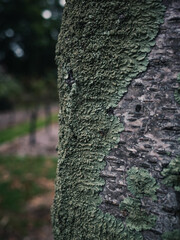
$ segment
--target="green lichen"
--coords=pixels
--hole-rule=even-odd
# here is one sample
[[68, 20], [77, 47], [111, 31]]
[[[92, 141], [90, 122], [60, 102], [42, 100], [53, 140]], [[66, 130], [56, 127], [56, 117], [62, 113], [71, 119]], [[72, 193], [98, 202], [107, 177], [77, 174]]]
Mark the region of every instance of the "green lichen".
[[141, 203], [141, 199], [145, 197], [148, 197], [152, 199], [152, 200], [156, 200], [156, 191], [158, 187], [157, 183], [156, 185], [156, 180], [150, 175], [148, 171], [142, 168], [134, 167], [132, 167], [127, 173], [127, 179], [126, 177], [128, 189], [134, 197], [130, 198], [126, 198], [120, 205], [120, 210], [124, 212], [125, 216], [127, 214], [125, 221], [126, 228], [130, 230], [140, 231], [145, 230], [151, 229], [155, 224], [157, 218], [153, 215], [148, 213], [142, 208]]
[[[180, 86], [175, 92], [174, 96], [175, 94], [175, 99], [180, 105]], [[179, 73], [177, 77], [177, 81], [180, 85], [180, 74]]]
[[[167, 167], [163, 169], [162, 174], [164, 176], [164, 180], [162, 182], [168, 186], [174, 187], [175, 191], [176, 191], [180, 192], [180, 155], [178, 156], [172, 160], [171, 161]], [[180, 86], [175, 92], [175, 99], [180, 105]], [[177, 81], [180, 85], [180, 74], [179, 73], [177, 77]], [[180, 141], [180, 139], [177, 140]]]
[[141, 234], [132, 227], [126, 227], [123, 221], [103, 212], [99, 208], [101, 201], [99, 194], [104, 184], [104, 180], [98, 175], [105, 165], [104, 158], [119, 141], [119, 134], [123, 129], [118, 118], [109, 113], [109, 109], [115, 107], [126, 91], [130, 81], [140, 73], [146, 70], [148, 64], [147, 55], [154, 44], [154, 40], [163, 17], [164, 9], [160, 0], [114, 0], [110, 1], [102, 0], [67, 0], [56, 51], [56, 59], [58, 66], [58, 83], [60, 104], [59, 119], [59, 158], [57, 170], [56, 189], [54, 203], [52, 209], [52, 218], [55, 240], [124, 240], [142, 240]]
[[149, 214], [144, 210], [142, 208], [140, 199], [134, 198], [126, 198], [120, 205], [120, 210], [126, 212], [126, 210], [128, 215], [126, 218], [126, 222], [125, 220], [126, 227], [130, 230], [140, 231], [145, 230], [151, 229], [155, 224], [156, 220], [156, 218], [154, 215], [150, 214]]
[[168, 186], [173, 186], [176, 191], [180, 191], [180, 156], [177, 156], [175, 159], [171, 160], [171, 161], [167, 167], [163, 169], [162, 174], [165, 178], [164, 177], [163, 183], [167, 185]]
[[168, 232], [166, 232], [162, 235], [162, 239], [165, 240], [179, 240], [180, 238], [180, 230], [178, 229]]
[[128, 176], [127, 179], [128, 189], [135, 197], [140, 198], [146, 197], [150, 197], [154, 200], [156, 200], [156, 191], [158, 187], [157, 183], [156, 185], [156, 180], [150, 175], [148, 171], [142, 168], [134, 167], [133, 167], [127, 172]]

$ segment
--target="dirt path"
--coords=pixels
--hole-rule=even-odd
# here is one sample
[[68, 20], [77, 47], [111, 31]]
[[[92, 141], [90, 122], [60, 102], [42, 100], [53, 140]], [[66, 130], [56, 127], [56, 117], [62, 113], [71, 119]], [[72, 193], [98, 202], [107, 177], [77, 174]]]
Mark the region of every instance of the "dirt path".
[[[30, 121], [30, 117], [32, 113], [33, 109], [23, 109], [25, 110], [7, 111], [9, 112], [0, 113], [0, 130], [5, 129], [5, 128], [13, 126], [20, 123]], [[42, 118], [46, 116], [45, 106], [39, 106], [38, 109], [38, 118], [41, 117], [43, 117]], [[51, 105], [50, 108], [51, 114], [59, 113], [58, 112], [58, 106], [56, 105]]]
[[11, 154], [23, 156], [26, 155], [35, 156], [39, 155], [50, 156], [57, 156], [56, 148], [58, 141], [58, 124], [53, 124], [49, 126], [38, 131], [37, 130], [36, 137], [36, 142], [34, 145], [30, 145], [29, 142], [29, 135], [17, 138], [14, 140], [10, 142], [0, 145], [0, 154], [4, 154], [11, 155]]

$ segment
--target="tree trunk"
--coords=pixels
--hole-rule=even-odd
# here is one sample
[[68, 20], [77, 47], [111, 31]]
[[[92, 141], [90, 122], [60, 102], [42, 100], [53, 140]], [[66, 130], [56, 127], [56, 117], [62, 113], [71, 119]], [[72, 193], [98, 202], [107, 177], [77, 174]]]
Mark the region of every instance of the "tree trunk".
[[55, 200], [52, 209], [52, 220], [55, 240], [132, 240], [146, 239], [144, 240], [179, 239], [179, 204], [178, 193], [180, 149], [178, 141], [180, 136], [180, 102], [178, 76], [180, 72], [180, 33], [179, 29], [180, 15], [180, 2], [171, 0], [113, 0], [109, 1], [103, 0], [68, 0], [63, 15], [63, 21], [56, 51], [56, 58], [58, 66], [58, 83], [60, 104], [59, 119], [59, 143], [58, 148], [59, 158], [57, 172]]
[[29, 144], [31, 145], [35, 145], [36, 143], [36, 131], [37, 125], [38, 113], [38, 109], [36, 106], [36, 108], [32, 110], [30, 117], [30, 121], [29, 134]]

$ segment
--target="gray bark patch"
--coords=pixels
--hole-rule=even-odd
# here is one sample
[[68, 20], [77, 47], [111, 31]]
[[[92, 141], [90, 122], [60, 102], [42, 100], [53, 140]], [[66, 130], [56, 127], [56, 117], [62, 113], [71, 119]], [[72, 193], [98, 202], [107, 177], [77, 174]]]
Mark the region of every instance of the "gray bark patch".
[[109, 111], [119, 117], [124, 126], [124, 130], [120, 135], [120, 141], [117, 147], [111, 150], [110, 154], [105, 158], [106, 166], [100, 175], [105, 179], [106, 183], [101, 194], [102, 200], [100, 207], [104, 212], [108, 212], [117, 217], [127, 219], [120, 210], [119, 206], [127, 197], [131, 197], [132, 193], [128, 190], [127, 181], [127, 171], [133, 167], [144, 168], [155, 178], [159, 187], [157, 190], [157, 201], [153, 201], [149, 197], [144, 197], [141, 201], [142, 206], [147, 212], [152, 213], [157, 216], [156, 226], [150, 231], [143, 231], [144, 240], [156, 240], [161, 239], [162, 232], [170, 231], [179, 228], [179, 218], [178, 214], [179, 208], [179, 199], [173, 187], [168, 187], [162, 183], [163, 177], [161, 173], [164, 167], [168, 165], [173, 158], [180, 154], [180, 147], [178, 140], [180, 137], [180, 106], [175, 99], [174, 94], [178, 87], [177, 76], [180, 71], [180, 30], [179, 26], [180, 14], [180, 1], [166, 1], [167, 9], [165, 16], [164, 24], [161, 25], [159, 33], [156, 39], [156, 44], [149, 55], [149, 63], [147, 71], [141, 74], [132, 81], [126, 93], [119, 103], [117, 108]]

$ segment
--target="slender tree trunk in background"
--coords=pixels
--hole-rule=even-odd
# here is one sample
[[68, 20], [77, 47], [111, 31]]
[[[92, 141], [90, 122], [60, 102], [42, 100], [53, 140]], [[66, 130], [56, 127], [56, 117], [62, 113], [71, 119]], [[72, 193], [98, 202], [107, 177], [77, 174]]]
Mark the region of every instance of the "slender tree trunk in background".
[[57, 173], [55, 198], [52, 210], [52, 220], [55, 240], [119, 240], [144, 239], [148, 240], [173, 239], [179, 239], [179, 183], [180, 148], [178, 143], [180, 136], [180, 103], [178, 75], [180, 71], [180, 31], [179, 27], [180, 17], [180, 1], [166, 0], [113, 0], [109, 1], [103, 0], [68, 0], [64, 11], [62, 27], [57, 46], [58, 81], [60, 105], [59, 118], [59, 144], [58, 148], [59, 158]]
[[29, 143], [30, 145], [34, 145], [36, 142], [36, 134], [37, 126], [38, 112], [38, 108], [34, 108], [36, 109], [33, 109], [30, 116], [30, 120], [29, 133]]

